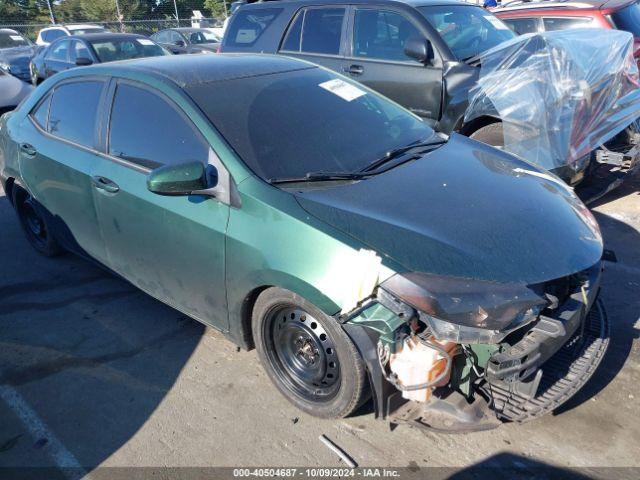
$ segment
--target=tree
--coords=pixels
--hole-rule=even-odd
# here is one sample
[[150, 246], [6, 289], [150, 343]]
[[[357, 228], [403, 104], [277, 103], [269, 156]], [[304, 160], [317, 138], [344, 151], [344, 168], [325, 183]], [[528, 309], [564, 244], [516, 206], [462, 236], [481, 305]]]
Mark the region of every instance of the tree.
[[230, 2], [225, 0], [205, 0], [204, 2], [205, 8], [209, 10], [212, 17], [217, 18], [225, 18], [230, 11]]

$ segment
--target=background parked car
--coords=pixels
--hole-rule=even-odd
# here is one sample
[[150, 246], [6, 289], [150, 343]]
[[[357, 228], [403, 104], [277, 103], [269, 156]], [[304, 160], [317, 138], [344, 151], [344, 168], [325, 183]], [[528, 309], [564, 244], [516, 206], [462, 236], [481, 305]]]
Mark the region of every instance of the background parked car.
[[38, 34], [36, 44], [45, 46], [50, 44], [56, 39], [67, 36], [94, 33], [104, 33], [109, 31], [102, 26], [89, 24], [74, 24], [64, 25], [60, 24], [42, 29]]
[[634, 36], [635, 44], [635, 57], [640, 63], [640, 2], [636, 0], [586, 0], [578, 2], [528, 1], [518, 0], [504, 3], [501, 7], [494, 9], [493, 13], [503, 20], [515, 32], [520, 34], [580, 28], [595, 28], [616, 29], [629, 32]]
[[33, 88], [30, 84], [24, 82], [19, 79], [0, 70], [0, 115], [14, 109], [24, 98], [30, 94]]
[[208, 53], [217, 52], [220, 44], [220, 38], [208, 28], [173, 28], [160, 31], [151, 36], [152, 39], [166, 48], [175, 54]]
[[136, 58], [166, 55], [171, 54], [150, 39], [140, 35], [115, 33], [77, 35], [72, 38], [62, 38], [55, 41], [35, 57], [31, 63], [31, 80], [34, 85], [38, 85], [42, 81], [59, 72], [77, 66], [84, 66], [99, 63]]
[[30, 81], [29, 67], [29, 63], [39, 48], [15, 30], [9, 29], [0, 29], [0, 70], [11, 75], [25, 81]]

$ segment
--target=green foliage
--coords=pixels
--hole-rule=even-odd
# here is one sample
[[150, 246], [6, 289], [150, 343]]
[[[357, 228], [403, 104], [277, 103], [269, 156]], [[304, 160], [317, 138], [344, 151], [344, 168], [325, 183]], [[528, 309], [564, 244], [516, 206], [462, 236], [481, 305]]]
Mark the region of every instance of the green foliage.
[[[224, 0], [204, 0], [204, 4], [205, 8], [211, 12], [210, 15], [217, 18], [224, 18], [230, 11], [230, 6], [231, 2]], [[225, 7], [225, 2], [226, 4], [226, 10]]]

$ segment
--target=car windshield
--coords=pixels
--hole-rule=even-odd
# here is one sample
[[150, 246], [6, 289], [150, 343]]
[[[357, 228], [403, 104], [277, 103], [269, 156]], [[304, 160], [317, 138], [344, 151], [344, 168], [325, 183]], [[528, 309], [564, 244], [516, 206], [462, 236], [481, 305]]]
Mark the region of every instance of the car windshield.
[[73, 35], [82, 35], [87, 34], [102, 33], [106, 33], [109, 31], [105, 29], [100, 27], [92, 27], [92, 28], [70, 29], [70, 33]]
[[20, 35], [20, 34], [12, 32], [0, 32], [0, 48], [11, 48], [31, 45], [31, 42]]
[[240, 156], [255, 173], [265, 180], [302, 177], [310, 172], [355, 172], [363, 169], [391, 150], [434, 137], [434, 131], [416, 116], [394, 103], [356, 83], [337, 77], [332, 73], [319, 68], [308, 68], [301, 70], [191, 85], [187, 91]]
[[201, 44], [214, 43], [219, 42], [219, 39], [214, 33], [202, 30], [204, 31], [197, 31], [188, 33], [189, 42], [192, 44]]
[[492, 14], [479, 7], [459, 5], [448, 5], [444, 6], [432, 6], [418, 7], [428, 21], [438, 32], [458, 60], [465, 60], [473, 57], [501, 43], [516, 36], [503, 22]]
[[107, 62], [130, 59], [166, 55], [167, 53], [165, 50], [151, 40], [144, 38], [133, 38], [129, 39], [96, 40], [90, 42], [95, 50], [100, 62]]
[[626, 31], [633, 34], [636, 38], [640, 38], [640, 2], [636, 2], [620, 10], [616, 11], [611, 14], [611, 18], [618, 29]]

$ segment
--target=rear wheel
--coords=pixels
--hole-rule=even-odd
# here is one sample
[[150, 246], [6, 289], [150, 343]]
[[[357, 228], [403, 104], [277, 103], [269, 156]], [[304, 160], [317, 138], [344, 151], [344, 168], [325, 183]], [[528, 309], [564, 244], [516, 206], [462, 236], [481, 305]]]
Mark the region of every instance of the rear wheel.
[[500, 148], [504, 148], [504, 139], [503, 126], [501, 122], [497, 122], [485, 126], [477, 130], [470, 135], [470, 138], [495, 147]]
[[13, 202], [23, 230], [27, 239], [34, 249], [44, 256], [51, 257], [61, 254], [63, 250], [53, 236], [49, 225], [46, 219], [41, 213], [41, 209], [37, 203], [30, 194], [19, 188], [14, 188]]
[[254, 341], [261, 361], [269, 377], [284, 396], [297, 407], [312, 415], [325, 418], [338, 418], [348, 416], [366, 400], [369, 393], [364, 365], [359, 353], [349, 338], [336, 321], [296, 294], [279, 288], [269, 288], [259, 296], [253, 310], [252, 321]]

